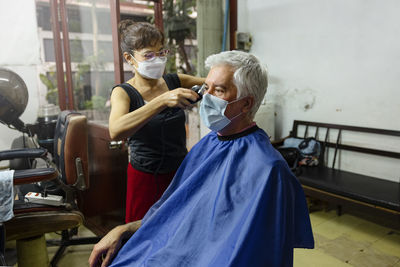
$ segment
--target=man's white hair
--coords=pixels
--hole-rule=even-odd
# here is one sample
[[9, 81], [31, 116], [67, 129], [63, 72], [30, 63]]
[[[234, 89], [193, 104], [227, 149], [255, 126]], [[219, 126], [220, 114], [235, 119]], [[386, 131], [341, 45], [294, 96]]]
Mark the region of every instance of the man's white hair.
[[244, 52], [235, 50], [233, 51], [227, 51], [208, 56], [205, 62], [206, 67], [210, 69], [211, 68], [218, 65], [228, 65], [234, 68], [233, 82], [237, 88], [237, 99], [250, 95], [254, 97], [254, 105], [249, 114], [253, 119], [266, 93], [268, 85], [268, 78], [267, 69], [262, 66], [258, 58], [251, 54]]

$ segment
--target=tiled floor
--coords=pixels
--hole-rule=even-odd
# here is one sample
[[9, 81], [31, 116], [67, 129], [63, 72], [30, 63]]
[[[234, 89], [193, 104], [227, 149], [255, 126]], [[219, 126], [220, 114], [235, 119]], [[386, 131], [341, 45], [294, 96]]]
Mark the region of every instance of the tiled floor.
[[[396, 231], [347, 214], [338, 217], [334, 211], [327, 212], [323, 211], [317, 211], [310, 214], [313, 229], [316, 247], [312, 250], [304, 249], [295, 249], [294, 256], [294, 266], [297, 267], [331, 267], [349, 266], [382, 267], [387, 266], [400, 267], [400, 231]], [[87, 261], [93, 245], [76, 246], [69, 247], [63, 256], [58, 267], [75, 267], [88, 266]], [[85, 228], [80, 228], [79, 236], [89, 236], [93, 235], [90, 231]], [[56, 250], [56, 247], [49, 247], [48, 250], [50, 259]], [[53, 234], [46, 237], [48, 238], [56, 238], [57, 236]]]
[[310, 214], [315, 241], [315, 249], [311, 250], [299, 249], [295, 249], [294, 266], [299, 267], [306, 266], [310, 267], [315, 266], [368, 266], [375, 267], [392, 266], [400, 267], [400, 231], [396, 231], [370, 222], [351, 215], [345, 214], [339, 217], [336, 215], [335, 211], [326, 212], [322, 211], [314, 212]]

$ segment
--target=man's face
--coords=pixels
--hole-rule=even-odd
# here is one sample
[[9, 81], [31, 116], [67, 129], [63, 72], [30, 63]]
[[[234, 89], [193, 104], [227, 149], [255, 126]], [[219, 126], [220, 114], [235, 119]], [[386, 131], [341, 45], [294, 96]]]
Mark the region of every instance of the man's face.
[[215, 66], [211, 68], [205, 81], [207, 92], [208, 93], [215, 96], [230, 102], [236, 99], [237, 93], [237, 89], [233, 82], [233, 77], [234, 71], [232, 67], [225, 65], [218, 65], [220, 66]]
[[[225, 100], [229, 102], [236, 100], [237, 96], [237, 87], [234, 85], [233, 80], [234, 69], [230, 66], [226, 65], [218, 65], [211, 68], [209, 72], [205, 82], [206, 88], [208, 93], [217, 97]], [[239, 100], [239, 101], [232, 103], [228, 105], [225, 111], [225, 116], [229, 118], [233, 118], [234, 117], [242, 112], [243, 101]]]

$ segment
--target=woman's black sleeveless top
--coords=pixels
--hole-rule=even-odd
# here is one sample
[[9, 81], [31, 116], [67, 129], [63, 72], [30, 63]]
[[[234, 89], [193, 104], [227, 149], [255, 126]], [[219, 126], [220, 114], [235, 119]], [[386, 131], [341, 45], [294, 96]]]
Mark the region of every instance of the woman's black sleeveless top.
[[[156, 115], [132, 136], [128, 139], [130, 156], [130, 162], [134, 168], [140, 171], [151, 173], [168, 173], [177, 170], [187, 153], [186, 143], [185, 114], [182, 109], [174, 108], [167, 108], [160, 113]], [[131, 85], [127, 83], [123, 83], [113, 87], [122, 87], [130, 97], [130, 106], [129, 113], [146, 104], [139, 92]], [[177, 74], [166, 74], [163, 77], [170, 91], [182, 86]]]

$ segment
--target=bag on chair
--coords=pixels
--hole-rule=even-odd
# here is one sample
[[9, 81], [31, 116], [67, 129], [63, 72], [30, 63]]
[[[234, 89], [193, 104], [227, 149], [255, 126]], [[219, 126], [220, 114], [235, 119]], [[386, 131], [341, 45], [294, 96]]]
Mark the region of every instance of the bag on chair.
[[319, 159], [318, 161], [321, 151], [321, 146], [319, 142], [313, 137], [309, 137], [304, 139], [298, 138], [289, 138], [285, 139], [282, 147], [280, 148], [294, 148], [298, 150], [300, 154], [300, 158], [298, 162], [299, 165], [304, 166], [317, 166], [319, 163]]
[[301, 161], [301, 156], [299, 151], [297, 148], [289, 147], [279, 147], [277, 149], [288, 164], [292, 172], [297, 176], [301, 174], [301, 169], [299, 163], [300, 159]]
[[308, 156], [314, 156], [318, 158], [320, 154], [321, 148], [320, 144], [315, 138], [311, 137], [303, 139], [299, 138], [289, 138], [285, 139], [283, 146], [284, 147], [293, 147], [298, 148], [300, 152], [303, 157]]

